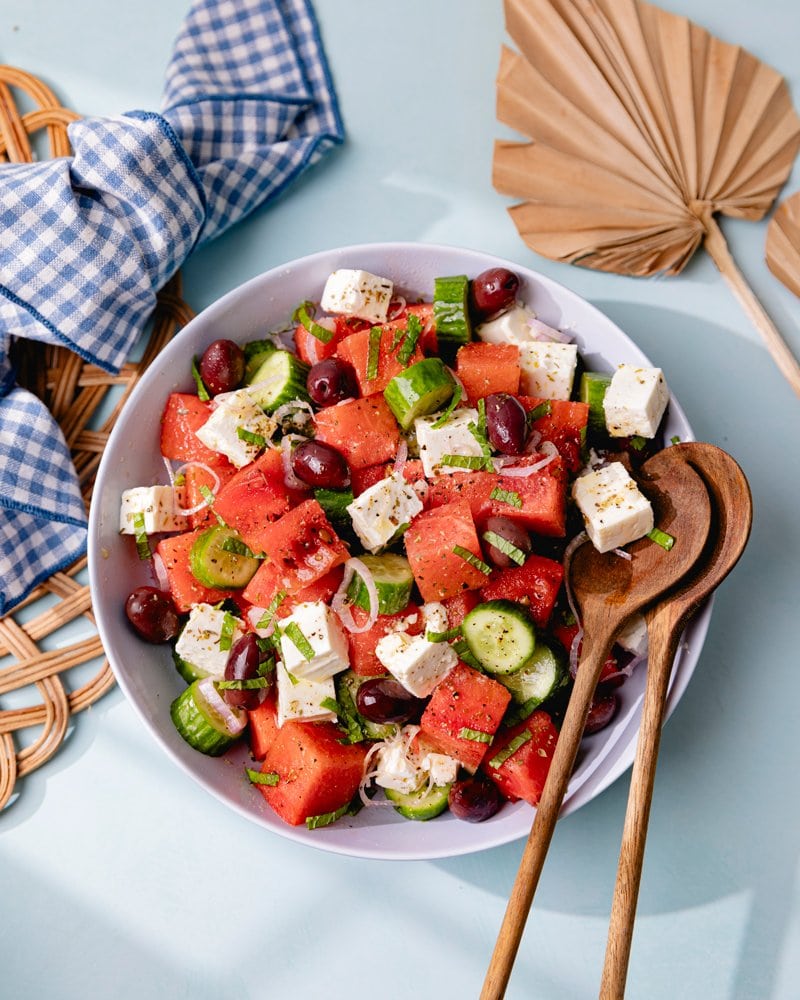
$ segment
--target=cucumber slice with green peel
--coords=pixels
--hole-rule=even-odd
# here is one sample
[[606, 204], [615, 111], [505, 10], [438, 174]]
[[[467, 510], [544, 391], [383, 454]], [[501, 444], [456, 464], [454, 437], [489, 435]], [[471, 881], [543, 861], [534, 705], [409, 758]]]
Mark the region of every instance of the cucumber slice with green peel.
[[215, 686], [212, 678], [208, 677], [194, 681], [171, 703], [170, 714], [177, 731], [190, 746], [206, 755], [217, 756], [223, 753], [234, 743], [244, 730], [247, 723], [247, 713], [227, 705]]
[[237, 589], [244, 588], [254, 575], [260, 564], [259, 560], [238, 550], [244, 546], [238, 533], [234, 529], [216, 524], [202, 532], [195, 541], [190, 551], [189, 562], [192, 575], [203, 585], [214, 588]]
[[[409, 602], [414, 578], [409, 562], [404, 556], [392, 552], [375, 555], [362, 555], [358, 557], [372, 576], [378, 596], [378, 614], [395, 614], [406, 608]], [[365, 582], [356, 569], [348, 587], [347, 595], [351, 602], [368, 611], [370, 607], [369, 595]]]
[[436, 330], [437, 342], [440, 347], [457, 347], [467, 343], [473, 338], [469, 310], [469, 281], [466, 275], [435, 278], [434, 286], [433, 309]]
[[588, 428], [594, 433], [606, 434], [607, 430], [603, 403], [606, 391], [611, 381], [612, 376], [606, 373], [586, 371], [582, 373], [579, 385], [579, 400], [589, 404]]
[[311, 402], [306, 386], [306, 380], [310, 367], [289, 351], [276, 349], [263, 362], [255, 372], [249, 384], [251, 385], [250, 395], [254, 402], [268, 412], [272, 412], [285, 403], [298, 399]]
[[253, 377], [267, 358], [279, 349], [272, 339], [261, 339], [247, 342], [243, 348], [245, 359], [245, 371], [244, 382], [248, 385], [253, 383]]
[[437, 817], [447, 809], [450, 784], [429, 786], [425, 782], [420, 789], [410, 793], [405, 793], [386, 788], [384, 792], [387, 799], [393, 804], [396, 811], [405, 818], [420, 821], [426, 821]]
[[335, 490], [324, 488], [316, 488], [314, 492], [314, 497], [322, 508], [329, 520], [335, 524], [342, 524], [351, 525], [351, 520], [347, 508], [354, 500], [352, 489]]
[[416, 418], [435, 412], [447, 403], [455, 392], [456, 382], [440, 358], [427, 358], [412, 365], [392, 378], [384, 390], [384, 397], [392, 412], [403, 430], [408, 430], [413, 424]]
[[514, 601], [499, 599], [480, 604], [467, 614], [462, 623], [462, 635], [472, 653], [488, 674], [504, 675], [511, 674], [523, 668], [534, 654], [536, 647], [536, 629], [529, 611], [524, 605]]
[[210, 675], [207, 671], [193, 664], [189, 661], [183, 658], [173, 649], [173, 659], [179, 673], [188, 684]]
[[560, 646], [543, 639], [538, 639], [532, 656], [523, 667], [512, 673], [498, 676], [498, 680], [510, 691], [516, 704], [524, 707], [527, 715], [549, 698], [566, 683], [569, 677], [568, 660], [566, 654]]

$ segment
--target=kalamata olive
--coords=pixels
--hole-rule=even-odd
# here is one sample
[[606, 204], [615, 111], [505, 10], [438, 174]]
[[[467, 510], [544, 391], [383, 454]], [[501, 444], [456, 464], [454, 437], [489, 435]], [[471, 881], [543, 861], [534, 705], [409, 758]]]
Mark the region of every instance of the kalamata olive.
[[507, 393], [494, 393], [487, 396], [485, 400], [487, 434], [490, 443], [495, 450], [508, 455], [517, 455], [523, 452], [525, 445], [528, 431], [526, 410], [515, 397]]
[[584, 730], [585, 735], [595, 733], [606, 727], [612, 720], [618, 709], [619, 699], [614, 691], [595, 697], [590, 708]]
[[349, 469], [343, 455], [330, 445], [319, 441], [304, 441], [292, 451], [292, 470], [299, 480], [311, 486], [332, 489], [342, 489], [349, 483]]
[[314, 364], [307, 375], [307, 390], [313, 402], [320, 406], [327, 406], [358, 395], [358, 385], [354, 370], [350, 364], [338, 358], [332, 357]]
[[423, 701], [413, 695], [394, 679], [377, 677], [369, 679], [363, 682], [358, 689], [356, 697], [356, 706], [360, 714], [370, 722], [381, 724], [390, 722], [403, 723], [409, 720], [421, 707]]
[[504, 801], [495, 783], [482, 775], [477, 775], [455, 781], [449, 790], [448, 801], [449, 809], [456, 818], [473, 823], [482, 822], [497, 813]]
[[[531, 538], [527, 531], [510, 519], [502, 516], [494, 516], [486, 520], [484, 531], [494, 533], [509, 542], [527, 556], [532, 550]], [[484, 539], [485, 547], [485, 552], [489, 560], [498, 568], [508, 568], [519, 563], [504, 553], [494, 545]]]
[[519, 278], [515, 273], [506, 268], [497, 267], [488, 269], [480, 274], [470, 282], [470, 296], [472, 309], [477, 319], [482, 320], [511, 308], [515, 302], [520, 283]]
[[[246, 633], [237, 639], [230, 649], [224, 673], [225, 681], [241, 681], [254, 680], [259, 676], [258, 672], [261, 659], [261, 651], [258, 644], [257, 637], [254, 633]], [[260, 703], [266, 691], [265, 687], [254, 689], [242, 689], [224, 688], [221, 692], [226, 702], [231, 706], [254, 710]]]
[[166, 643], [177, 635], [180, 629], [180, 623], [178, 614], [170, 596], [154, 587], [142, 586], [130, 593], [125, 603], [125, 611], [129, 621], [140, 637], [151, 643]]
[[245, 360], [243, 351], [235, 342], [225, 339], [220, 339], [213, 342], [202, 355], [199, 366], [199, 371], [204, 384], [212, 395], [233, 391], [241, 384], [245, 371]]

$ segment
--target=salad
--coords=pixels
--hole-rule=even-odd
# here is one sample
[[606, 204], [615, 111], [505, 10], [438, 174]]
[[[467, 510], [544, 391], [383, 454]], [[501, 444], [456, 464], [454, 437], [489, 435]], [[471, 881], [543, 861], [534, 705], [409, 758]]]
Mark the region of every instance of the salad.
[[[669, 395], [661, 370], [622, 364], [613, 372], [587, 371], [569, 334], [543, 324], [519, 297], [519, 278], [497, 266], [480, 274], [433, 277], [429, 301], [405, 301], [389, 278], [346, 268], [332, 273], [316, 301], [300, 302], [288, 326], [246, 343], [217, 339], [191, 365], [198, 391], [171, 394], [164, 402], [160, 443], [166, 482], [123, 492], [119, 528], [152, 566], [155, 585], [135, 588], [125, 603], [127, 619], [147, 642], [169, 643], [185, 687], [170, 708], [178, 733], [198, 752], [217, 756], [246, 739], [253, 759], [245, 773], [282, 821], [315, 829], [361, 808], [386, 807], [411, 820], [430, 820], [448, 808], [459, 820], [486, 821], [508, 801], [539, 802], [580, 651], [581, 631], [564, 578], [570, 554], [587, 536], [600, 550], [627, 556], [623, 546], [646, 535], [667, 547], [671, 540], [653, 528], [652, 508], [635, 483], [635, 468], [655, 451]], [[587, 734], [607, 726], [617, 709], [616, 690], [643, 655], [647, 634], [636, 620], [608, 657], [587, 723]]]

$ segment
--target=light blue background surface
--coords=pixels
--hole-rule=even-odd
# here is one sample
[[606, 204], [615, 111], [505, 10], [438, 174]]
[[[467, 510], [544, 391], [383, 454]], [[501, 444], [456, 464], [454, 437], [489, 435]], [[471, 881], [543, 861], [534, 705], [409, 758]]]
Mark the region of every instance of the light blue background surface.
[[[494, 117], [494, 79], [504, 31], [501, 6], [484, 0], [316, 0], [348, 135], [347, 144], [275, 204], [207, 248], [185, 268], [185, 297], [197, 311], [249, 277], [285, 260], [338, 244], [387, 239], [440, 242], [487, 250], [540, 270], [593, 301], [629, 333], [664, 371], [700, 437], [722, 445], [740, 461], [752, 484], [756, 514], [751, 542], [737, 570], [719, 592], [709, 636], [695, 678], [664, 733], [627, 996], [644, 1000], [789, 1000], [800, 995], [800, 922], [797, 723], [800, 688], [797, 636], [800, 468], [798, 446], [800, 403], [781, 377], [711, 262], [701, 252], [680, 278], [644, 281], [605, 275], [545, 261], [524, 247], [491, 184], [492, 141], [506, 134]], [[165, 757], [117, 690], [79, 717], [66, 745], [50, 764], [20, 783], [21, 797], [0, 816], [0, 998], [234, 999], [477, 997], [521, 853], [521, 843], [453, 861], [393, 864], [353, 860], [305, 849], [249, 824], [195, 786]], [[108, 4], [95, 0], [0, 0], [0, 59], [43, 76], [67, 105], [89, 115], [158, 107], [164, 66], [185, 7], [179, 0]], [[507, 996], [575, 1000], [596, 995], [627, 790], [626, 776], [592, 803], [559, 824]], [[794, 0], [763, 0], [757, 5], [708, 0], [667, 0], [662, 6], [689, 15], [728, 41], [742, 43], [785, 75], [800, 105], [800, 9]], [[763, 262], [766, 224], [722, 222], [733, 255], [796, 353], [800, 355], [800, 303], [769, 274]], [[800, 189], [799, 166], [785, 192]]]

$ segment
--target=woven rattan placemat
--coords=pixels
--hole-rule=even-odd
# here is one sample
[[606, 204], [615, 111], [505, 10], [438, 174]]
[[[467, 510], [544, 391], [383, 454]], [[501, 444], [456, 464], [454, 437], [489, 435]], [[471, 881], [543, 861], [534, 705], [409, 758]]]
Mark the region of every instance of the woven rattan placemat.
[[[0, 657], [11, 661], [0, 669], [0, 811], [13, 800], [17, 779], [37, 769], [58, 751], [67, 732], [71, 715], [90, 706], [113, 686], [114, 679], [95, 630], [88, 584], [80, 582], [86, 561], [84, 557], [39, 585], [29, 597], [0, 620]], [[143, 372], [173, 335], [194, 315], [182, 300], [178, 275], [162, 290], [140, 361], [127, 363], [117, 376], [86, 363], [70, 350], [20, 339], [13, 347], [18, 382], [44, 400], [62, 429], [73, 458], [88, 509], [99, 461], [120, 409]], [[66, 128], [78, 115], [60, 105], [52, 91], [38, 79], [13, 67], [1, 66], [0, 71], [0, 162], [29, 162], [37, 158], [65, 156], [71, 153]], [[79, 641], [60, 645], [55, 632], [82, 616], [88, 636]], [[2, 709], [2, 696], [25, 689], [24, 707]], [[81, 677], [94, 659], [100, 664], [94, 677], [70, 690], [70, 674]], [[24, 729], [29, 733], [23, 745], [19, 734]]]

